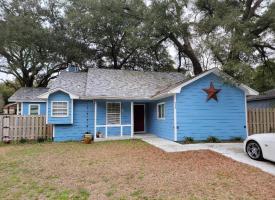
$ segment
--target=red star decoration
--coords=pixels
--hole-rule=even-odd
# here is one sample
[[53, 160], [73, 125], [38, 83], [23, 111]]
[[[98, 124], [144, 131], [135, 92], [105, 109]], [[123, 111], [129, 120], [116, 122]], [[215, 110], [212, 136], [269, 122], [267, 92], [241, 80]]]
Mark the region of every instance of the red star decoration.
[[208, 101], [213, 98], [214, 99], [217, 101], [218, 101], [217, 94], [222, 90], [220, 89], [216, 89], [213, 84], [213, 82], [210, 82], [210, 87], [208, 88], [202, 89], [208, 94], [207, 101]]

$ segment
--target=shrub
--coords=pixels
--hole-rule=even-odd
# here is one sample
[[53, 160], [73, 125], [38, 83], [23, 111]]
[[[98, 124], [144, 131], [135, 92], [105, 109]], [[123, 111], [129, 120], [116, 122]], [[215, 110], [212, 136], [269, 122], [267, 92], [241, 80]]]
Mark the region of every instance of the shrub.
[[233, 141], [239, 142], [243, 141], [242, 137], [233, 137], [232, 140]]
[[23, 143], [21, 144], [26, 143], [27, 143], [27, 139], [23, 138], [22, 137], [19, 141], [19, 143]]
[[194, 139], [191, 137], [185, 137], [184, 140], [184, 144], [190, 144], [194, 142]]
[[42, 143], [46, 141], [45, 140], [43, 137], [38, 137], [37, 140], [38, 143]]
[[210, 136], [207, 138], [207, 142], [212, 143], [216, 143], [220, 142], [218, 138], [214, 136]]

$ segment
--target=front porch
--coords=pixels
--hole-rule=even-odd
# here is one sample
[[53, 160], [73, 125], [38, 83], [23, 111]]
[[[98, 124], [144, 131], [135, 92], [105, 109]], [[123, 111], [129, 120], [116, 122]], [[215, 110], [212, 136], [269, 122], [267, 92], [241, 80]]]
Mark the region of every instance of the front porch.
[[94, 103], [94, 137], [95, 141], [116, 140], [129, 139], [134, 138], [138, 138], [139, 135], [147, 133], [148, 129], [147, 129], [149, 124], [147, 120], [149, 112], [150, 104], [149, 102], [120, 101], [108, 100], [95, 100]]

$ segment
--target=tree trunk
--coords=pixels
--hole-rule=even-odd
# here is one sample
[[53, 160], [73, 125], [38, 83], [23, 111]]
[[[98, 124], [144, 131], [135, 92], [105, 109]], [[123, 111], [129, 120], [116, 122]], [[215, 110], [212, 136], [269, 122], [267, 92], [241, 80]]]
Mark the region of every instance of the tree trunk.
[[191, 45], [188, 39], [187, 38], [183, 38], [184, 40], [184, 44], [182, 45], [178, 39], [177, 39], [173, 33], [171, 33], [170, 32], [169, 37], [174, 44], [178, 47], [179, 51], [183, 52], [191, 61], [193, 66], [193, 71], [195, 75], [197, 75], [203, 72], [201, 65], [199, 61], [199, 60], [195, 54]]

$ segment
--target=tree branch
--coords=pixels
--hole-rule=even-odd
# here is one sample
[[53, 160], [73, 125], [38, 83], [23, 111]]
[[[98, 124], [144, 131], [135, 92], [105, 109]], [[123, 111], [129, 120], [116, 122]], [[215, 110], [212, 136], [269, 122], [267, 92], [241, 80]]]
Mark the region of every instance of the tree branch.
[[186, 37], [183, 38], [184, 42], [183, 46], [181, 43], [176, 37], [173, 33], [170, 33], [169, 35], [169, 39], [178, 47], [179, 51], [180, 51], [186, 55], [191, 61], [193, 65], [193, 70], [195, 75], [200, 74], [202, 72], [202, 68], [198, 58], [197, 57], [194, 52], [189, 41]]

